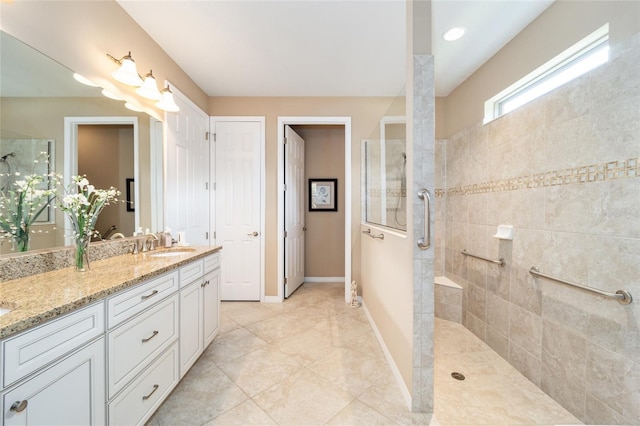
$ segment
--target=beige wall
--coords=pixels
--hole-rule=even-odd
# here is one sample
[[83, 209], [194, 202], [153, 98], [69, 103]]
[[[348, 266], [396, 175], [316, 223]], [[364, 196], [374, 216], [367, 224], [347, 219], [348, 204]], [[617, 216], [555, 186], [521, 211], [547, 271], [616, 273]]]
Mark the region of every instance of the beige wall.
[[484, 113], [484, 102], [606, 23], [610, 22], [610, 39], [612, 44], [625, 39], [640, 30], [640, 1], [557, 1], [547, 10], [448, 96], [446, 100], [438, 99], [437, 107], [445, 114], [437, 113], [437, 138], [448, 137], [482, 120]]
[[361, 140], [368, 137], [379, 127], [379, 121], [393, 102], [394, 98], [381, 97], [359, 98], [349, 97], [345, 98], [317, 97], [211, 97], [208, 112], [212, 116], [266, 116], [266, 241], [265, 290], [266, 296], [277, 296], [276, 244], [277, 220], [276, 206], [277, 192], [277, 121], [279, 116], [346, 116], [351, 117], [352, 157], [351, 167], [352, 187], [352, 216], [351, 220], [352, 230], [352, 263], [353, 279], [359, 280], [360, 262], [360, 154]]
[[[304, 181], [305, 189], [304, 209], [305, 225], [307, 229], [305, 235], [305, 277], [344, 277], [345, 267], [345, 207], [344, 203], [345, 197], [344, 144], [345, 140], [344, 126], [306, 126], [291, 126], [305, 141], [305, 177]], [[308, 178], [338, 178], [338, 212], [309, 212], [308, 206], [309, 201]]]
[[207, 109], [207, 96], [121, 7], [114, 1], [26, 1], [0, 2], [0, 28], [74, 71], [83, 75], [102, 87], [140, 104], [161, 117], [161, 112], [149, 101], [145, 101], [135, 93], [134, 89], [114, 81], [111, 75], [118, 65], [106, 57], [107, 53], [119, 58], [131, 51], [141, 74], [152, 68], [158, 82], [170, 81], [202, 109]]

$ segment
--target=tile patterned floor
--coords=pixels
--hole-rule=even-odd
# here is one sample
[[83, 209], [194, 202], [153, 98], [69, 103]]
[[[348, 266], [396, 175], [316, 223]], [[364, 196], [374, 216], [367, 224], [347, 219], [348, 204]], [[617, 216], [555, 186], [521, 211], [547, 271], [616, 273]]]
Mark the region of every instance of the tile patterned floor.
[[[344, 303], [343, 284], [305, 284], [289, 299], [280, 305], [242, 302], [222, 302], [221, 332], [150, 420], [147, 426], [213, 425], [429, 425], [430, 416], [409, 412], [362, 308], [352, 309]], [[431, 425], [579, 424], [577, 420], [540, 391], [472, 334], [458, 324], [438, 320], [436, 324], [435, 413]], [[450, 371], [462, 371], [468, 378], [462, 382], [451, 379]]]

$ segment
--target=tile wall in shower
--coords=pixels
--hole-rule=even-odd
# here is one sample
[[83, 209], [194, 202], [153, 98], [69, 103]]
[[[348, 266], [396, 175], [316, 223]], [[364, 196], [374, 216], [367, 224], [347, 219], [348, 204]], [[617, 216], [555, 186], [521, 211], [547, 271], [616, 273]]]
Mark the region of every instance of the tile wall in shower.
[[[436, 144], [436, 269], [463, 286], [463, 324], [531, 380], [580, 419], [588, 423], [621, 424], [640, 424], [640, 261], [640, 33], [611, 48], [609, 63], [532, 103], [486, 125], [479, 124]], [[632, 304], [626, 305], [531, 275], [529, 269], [536, 265], [541, 272], [611, 292], [624, 288], [636, 297]], [[498, 224], [514, 225], [514, 241], [493, 239]], [[505, 268], [460, 254], [462, 249], [489, 258], [505, 258]]]

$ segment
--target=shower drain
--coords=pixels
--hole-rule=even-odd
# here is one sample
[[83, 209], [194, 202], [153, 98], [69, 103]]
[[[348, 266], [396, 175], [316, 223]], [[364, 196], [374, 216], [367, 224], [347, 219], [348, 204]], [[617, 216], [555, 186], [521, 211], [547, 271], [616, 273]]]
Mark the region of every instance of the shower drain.
[[456, 372], [452, 372], [451, 375], [454, 379], [462, 381], [463, 380], [465, 380], [465, 376], [463, 374]]

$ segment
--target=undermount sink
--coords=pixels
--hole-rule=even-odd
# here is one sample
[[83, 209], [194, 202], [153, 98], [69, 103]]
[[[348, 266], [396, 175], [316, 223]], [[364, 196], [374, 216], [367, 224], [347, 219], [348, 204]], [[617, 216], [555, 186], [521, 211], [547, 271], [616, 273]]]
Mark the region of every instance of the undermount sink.
[[150, 257], [170, 257], [179, 256], [196, 251], [192, 248], [181, 247], [183, 248], [175, 248], [146, 254]]
[[4, 315], [10, 312], [18, 306], [16, 304], [12, 302], [0, 301], [0, 316]]

